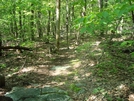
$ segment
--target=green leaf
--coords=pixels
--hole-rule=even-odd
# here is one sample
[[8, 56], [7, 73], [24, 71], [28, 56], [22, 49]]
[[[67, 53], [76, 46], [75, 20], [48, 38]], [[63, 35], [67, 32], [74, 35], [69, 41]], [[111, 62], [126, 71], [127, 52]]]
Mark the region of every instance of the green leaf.
[[127, 46], [132, 46], [134, 43], [134, 41], [126, 41], [122, 42], [120, 46], [122, 47]]
[[96, 94], [100, 92], [100, 88], [98, 88], [100, 87], [96, 88], [93, 90], [93, 94]]
[[0, 64], [0, 68], [5, 68], [6, 66], [6, 64]]
[[80, 33], [84, 33], [88, 30], [87, 29], [86, 27], [82, 27], [80, 31]]
[[133, 53], [132, 51], [131, 56], [134, 57], [134, 52]]
[[105, 18], [109, 17], [109, 13], [107, 11], [103, 11], [105, 12], [102, 12], [102, 16]]

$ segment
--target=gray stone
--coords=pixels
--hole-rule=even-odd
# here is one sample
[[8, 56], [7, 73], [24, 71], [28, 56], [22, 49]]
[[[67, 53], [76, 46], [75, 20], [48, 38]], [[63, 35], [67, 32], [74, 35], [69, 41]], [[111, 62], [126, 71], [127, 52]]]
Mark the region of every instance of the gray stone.
[[40, 89], [36, 88], [30, 88], [28, 89], [24, 88], [20, 87], [22, 88], [12, 88], [14, 89], [10, 92], [6, 93], [6, 95], [4, 96], [10, 97], [14, 100], [12, 101], [20, 101], [18, 100], [22, 101], [20, 99], [24, 98], [33, 97], [34, 97], [40, 94]]
[[7, 93], [5, 96], [10, 97], [14, 100], [12, 101], [73, 101], [67, 94], [67, 92], [63, 90], [56, 88], [47, 87], [43, 88], [28, 88], [17, 87], [13, 88], [13, 90]]

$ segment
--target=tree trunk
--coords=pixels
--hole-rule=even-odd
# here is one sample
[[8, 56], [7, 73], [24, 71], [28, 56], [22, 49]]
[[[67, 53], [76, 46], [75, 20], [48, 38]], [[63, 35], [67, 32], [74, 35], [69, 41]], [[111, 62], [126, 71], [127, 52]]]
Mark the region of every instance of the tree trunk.
[[25, 24], [26, 20], [26, 16], [24, 12], [22, 13], [23, 17], [23, 30], [21, 35], [21, 39], [22, 37], [23, 41], [26, 41], [25, 37], [26, 35], [25, 36], [26, 30], [26, 22]]
[[57, 50], [59, 50], [60, 44], [60, 0], [56, 0], [56, 46]]
[[20, 33], [19, 37], [23, 36], [20, 34], [24, 34], [22, 32], [22, 14], [20, 9], [19, 14], [19, 35]]
[[108, 6], [108, 0], [105, 0], [104, 5], [105, 8], [109, 7]]
[[[99, 8], [100, 13], [102, 10], [103, 12], [103, 0], [98, 0]], [[104, 35], [103, 24], [102, 27], [100, 29], [100, 36], [103, 37]]]
[[101, 12], [103, 8], [103, 0], [98, 0], [99, 10]]
[[[70, 9], [69, 12], [70, 10], [69, 16], [70, 14], [70, 19], [68, 20], [70, 20], [69, 24], [70, 22], [69, 26], [73, 26], [73, 22], [75, 18], [74, 9], [74, 5], [70, 5]], [[73, 27], [72, 27], [73, 28], [69, 28], [70, 32], [70, 33], [75, 30], [74, 29]], [[71, 34], [69, 34], [71, 35], [73, 34]]]
[[[2, 45], [2, 36], [0, 32], [0, 48]], [[2, 49], [0, 49], [0, 56], [2, 56]]]
[[0, 75], [0, 88], [5, 86], [5, 77], [2, 75]]
[[[134, 25], [134, 11], [132, 9], [131, 13], [132, 17], [132, 21]], [[132, 5], [132, 4], [131, 0], [129, 0], [129, 4]]]
[[51, 30], [53, 34], [53, 36], [57, 36], [54, 34], [56, 34], [56, 30], [55, 17], [55, 12], [53, 10], [52, 15], [53, 15], [52, 20], [54, 21], [51, 22], [52, 28], [52, 30]]
[[33, 4], [31, 4], [31, 17], [30, 21], [31, 33], [31, 40], [34, 40], [34, 15]]
[[83, 12], [82, 16], [86, 16], [86, 10], [87, 6], [86, 8], [87, 4], [87, 2], [88, 1], [84, 0], [84, 4], [82, 14]]
[[70, 1], [66, 0], [66, 29], [67, 37], [66, 35], [67, 45], [67, 49], [69, 49], [69, 42], [68, 38], [69, 26], [69, 3], [68, 2]]
[[[131, 13], [133, 25], [132, 27], [134, 30], [134, 11], [132, 9]], [[131, 35], [134, 40], [134, 32], [132, 32], [132, 35]], [[132, 4], [131, 0], [129, 0], [129, 4], [132, 5]]]
[[16, 18], [16, 5], [17, 4], [13, 3], [13, 10], [12, 11], [14, 24], [14, 32], [13, 32], [15, 37], [17, 38], [18, 36], [18, 30]]
[[36, 19], [38, 19], [37, 23], [38, 31], [39, 38], [42, 38], [43, 36], [41, 23], [41, 12], [39, 10], [37, 16], [38, 14], [38, 18]]
[[50, 30], [50, 23], [51, 17], [50, 19], [51, 13], [51, 12], [52, 11], [48, 10], [48, 17], [47, 30], [47, 43], [49, 43]]

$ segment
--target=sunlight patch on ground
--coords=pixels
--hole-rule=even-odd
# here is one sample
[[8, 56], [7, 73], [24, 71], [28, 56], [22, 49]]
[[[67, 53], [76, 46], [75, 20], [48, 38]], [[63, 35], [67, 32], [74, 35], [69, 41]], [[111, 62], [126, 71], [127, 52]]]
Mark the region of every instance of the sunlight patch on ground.
[[95, 45], [98, 46], [101, 42], [102, 41], [97, 41], [95, 42], [91, 45]]
[[78, 68], [81, 64], [81, 62], [78, 62], [74, 64], [73, 65], [74, 68]]
[[51, 66], [49, 65], [38, 65], [38, 67], [42, 68], [49, 67]]
[[124, 84], [122, 84], [116, 87], [117, 92], [118, 90], [118, 95], [124, 94], [130, 89]]
[[98, 97], [94, 95], [93, 95], [89, 96], [89, 97], [87, 101], [93, 101]]
[[134, 101], [134, 94], [130, 94], [132, 95], [129, 95], [129, 99], [127, 100], [131, 101]]
[[17, 74], [24, 73], [22, 74], [27, 73], [33, 71], [34, 71], [35, 67], [34, 67], [30, 66], [32, 67], [27, 67], [23, 68], [20, 70], [11, 74], [6, 75], [9, 77], [10, 77]]
[[92, 73], [88, 72], [90, 73], [86, 73], [85, 76], [87, 77], [91, 76]]
[[74, 58], [76, 56], [74, 55], [69, 55], [68, 59], [69, 58]]
[[64, 82], [54, 82], [58, 85], [56, 86], [60, 86], [66, 83]]
[[74, 76], [74, 80], [76, 81], [80, 81], [82, 79], [77, 76]]
[[21, 72], [28, 72], [33, 71], [35, 67], [31, 67], [33, 66], [21, 69], [20, 73]]
[[93, 95], [89, 96], [89, 97], [87, 101], [108, 101], [104, 99], [104, 95]]
[[72, 66], [54, 66], [50, 69], [53, 70], [65, 70], [71, 67]]
[[54, 66], [52, 67], [50, 72], [52, 76], [61, 75], [66, 75], [71, 74], [71, 72], [67, 70], [67, 69], [71, 67], [72, 66]]
[[90, 61], [88, 65], [90, 66], [94, 66], [96, 64], [95, 61], [91, 60]]
[[65, 82], [57, 82], [53, 81], [49, 83], [46, 84], [48, 85], [52, 85], [61, 86], [65, 84]]
[[34, 72], [40, 74], [50, 75], [49, 74], [49, 70], [48, 69], [49, 65], [39, 65], [35, 70], [34, 68]]
[[74, 46], [70, 46], [69, 49], [74, 49]]
[[82, 62], [78, 59], [77, 59], [70, 61], [72, 66], [72, 67], [76, 68], [80, 67], [81, 63]]
[[68, 48], [66, 47], [62, 47], [64, 48], [60, 48], [60, 50], [64, 50]]

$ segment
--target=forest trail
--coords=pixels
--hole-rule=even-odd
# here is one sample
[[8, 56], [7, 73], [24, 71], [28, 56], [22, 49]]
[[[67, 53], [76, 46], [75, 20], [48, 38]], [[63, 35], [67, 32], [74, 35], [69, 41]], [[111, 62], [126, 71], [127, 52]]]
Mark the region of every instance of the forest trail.
[[[60, 50], [58, 53], [59, 54], [44, 54], [46, 55], [45, 58], [38, 58], [39, 64], [38, 61], [35, 65], [34, 73], [36, 73], [37, 74], [35, 78], [38, 80], [34, 80], [39, 82], [43, 85], [41, 86], [58, 86], [62, 85], [61, 86], [65, 84], [65, 82], [67, 82], [70, 77], [71, 76], [67, 76], [70, 75], [75, 72], [75, 68], [76, 69], [80, 66], [80, 62], [77, 58], [75, 51], [75, 49], [69, 49], [69, 50], [65, 48], [61, 49]], [[72, 79], [73, 81], [73, 78], [69, 79], [71, 80]]]
[[8, 89], [12, 89], [12, 87], [24, 87], [28, 88], [52, 87], [57, 87], [65, 90], [70, 92], [74, 90], [76, 90], [75, 89], [71, 87], [75, 84], [73, 83], [81, 78], [77, 77], [79, 76], [78, 70], [81, 65], [81, 59], [80, 61], [76, 53], [76, 48], [71, 45], [70, 44], [70, 49], [68, 49], [65, 47], [61, 47], [58, 53], [54, 53], [50, 54], [49, 49], [49, 45], [47, 46], [46, 44], [42, 43], [37, 43], [37, 45], [36, 50], [35, 50], [32, 52], [27, 52], [18, 54], [18, 53], [10, 51], [5, 53], [6, 54], [1, 62], [7, 66], [9, 68], [4, 69], [4, 74], [6, 77], [6, 88]]
[[[131, 92], [129, 88], [126, 84], [130, 84], [133, 82], [130, 78], [131, 74], [127, 74], [126, 72], [121, 70], [117, 70], [113, 71], [112, 67], [110, 67], [110, 64], [106, 64], [105, 66], [101, 67], [101, 65], [96, 66], [98, 62], [98, 61], [102, 61], [102, 63], [106, 61], [112, 59], [102, 55], [103, 51], [101, 49], [99, 45], [100, 41], [92, 41], [89, 46], [87, 42], [87, 47], [86, 51], [80, 52], [78, 52], [79, 48], [75, 47], [70, 46], [70, 47], [69, 51], [66, 47], [62, 47], [58, 53], [56, 53], [50, 54], [49, 50], [47, 45], [45, 44], [37, 43], [42, 46], [38, 46], [34, 52], [28, 52], [21, 54], [12, 54], [6, 56], [8, 57], [3, 57], [3, 64], [6, 64], [7, 68], [3, 71], [6, 76], [6, 83], [7, 89], [12, 89], [10, 88], [18, 86], [16, 87], [34, 88], [53, 87], [57, 87], [64, 90], [68, 92], [69, 96], [75, 100], [73, 101], [107, 101], [107, 99], [116, 99], [116, 97], [112, 97], [117, 95], [117, 100], [121, 95], [123, 99], [128, 99], [128, 96]], [[114, 60], [113, 57], [112, 60]]]

